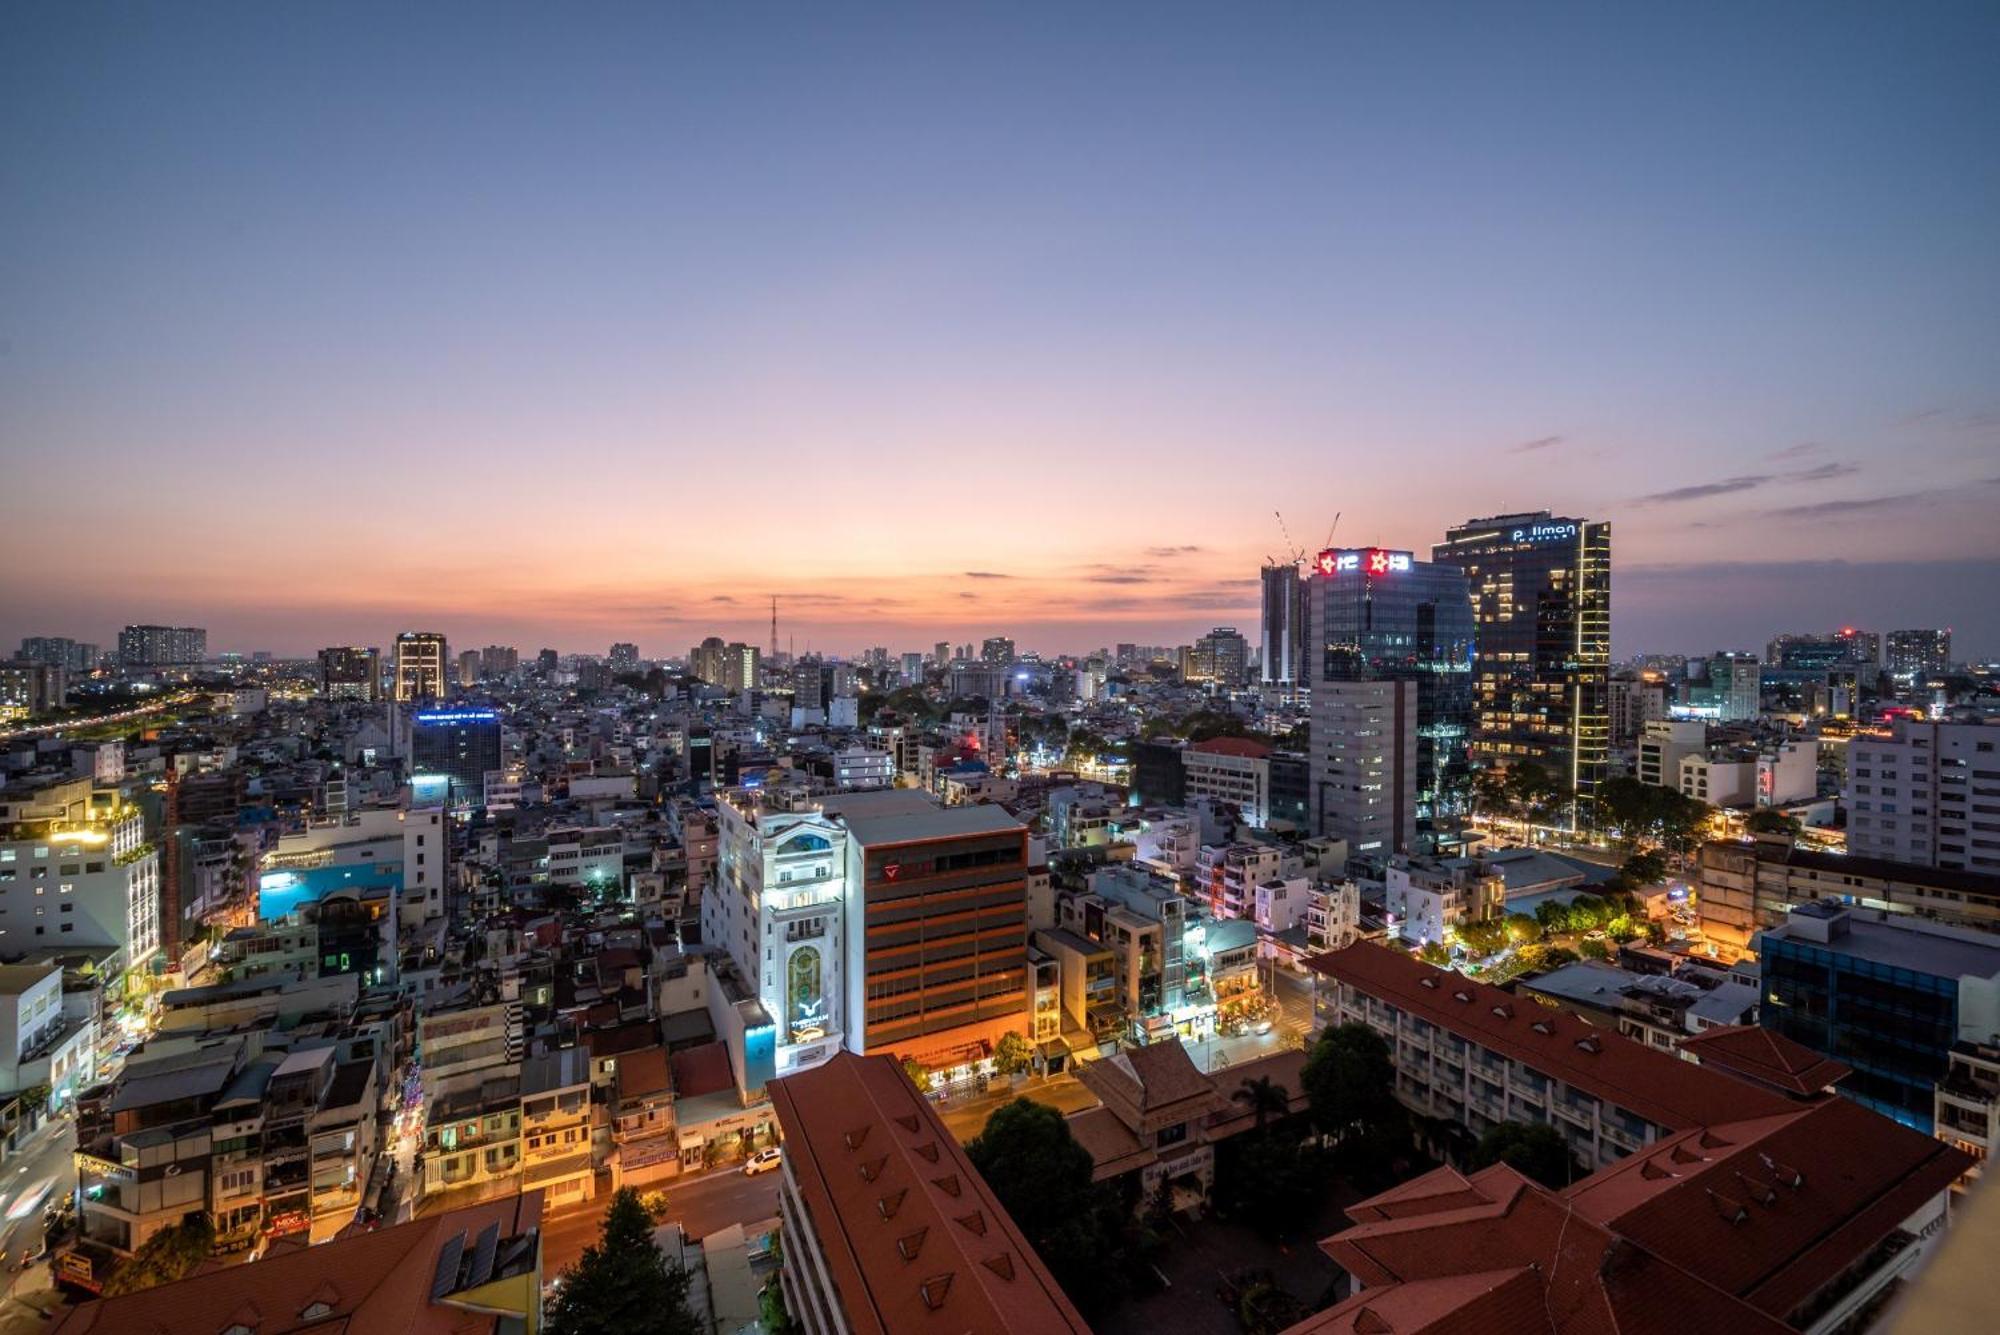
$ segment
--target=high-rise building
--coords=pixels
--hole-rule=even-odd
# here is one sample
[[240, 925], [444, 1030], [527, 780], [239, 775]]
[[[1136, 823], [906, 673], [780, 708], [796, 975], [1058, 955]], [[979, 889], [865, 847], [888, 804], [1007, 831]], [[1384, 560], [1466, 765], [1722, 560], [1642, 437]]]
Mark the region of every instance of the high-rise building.
[[486, 774], [502, 769], [502, 739], [499, 713], [491, 709], [457, 709], [418, 712], [413, 719], [411, 772], [414, 781], [426, 776], [446, 778], [449, 804], [454, 807], [482, 806]]
[[980, 657], [984, 662], [995, 665], [1003, 666], [1013, 663], [1015, 656], [1015, 643], [1011, 638], [1002, 636], [988, 637], [982, 644]]
[[1262, 604], [1260, 621], [1261, 635], [1261, 682], [1267, 686], [1294, 685], [1301, 681], [1305, 639], [1305, 585], [1295, 564], [1264, 566], [1261, 572]]
[[1825, 634], [1789, 633], [1776, 636], [1767, 645], [1766, 664], [1792, 670], [1822, 670], [1841, 666], [1880, 667], [1880, 636], [1872, 632], [1860, 631], [1852, 627], [1844, 627], [1837, 631]]
[[197, 664], [206, 659], [207, 632], [202, 628], [152, 625], [129, 625], [120, 630], [118, 656], [120, 665], [126, 668], [140, 668]]
[[[1926, 677], [1947, 672], [1951, 659], [1952, 631], [1947, 629], [1916, 629], [1892, 631], [1887, 636], [1887, 669], [1905, 686], [1914, 684]], [[24, 657], [28, 656], [24, 643]]]
[[1475, 723], [1470, 750], [1475, 764], [1503, 766], [1531, 762], [1580, 796], [1582, 810], [1606, 775], [1610, 742], [1610, 524], [1557, 516], [1541, 511], [1470, 520], [1455, 527], [1433, 549], [1433, 561], [1463, 571], [1475, 618], [1477, 655], [1473, 675]]
[[919, 652], [904, 652], [901, 656], [901, 674], [905, 685], [921, 685], [924, 680], [924, 655]]
[[45, 663], [62, 668], [71, 677], [86, 675], [96, 668], [99, 656], [98, 645], [75, 641], [65, 637], [28, 637], [23, 639], [19, 659]]
[[402, 632], [397, 635], [394, 646], [393, 669], [394, 699], [400, 703], [445, 698], [448, 693], [448, 648], [445, 635], [435, 632]]
[[488, 645], [479, 652], [478, 672], [481, 679], [496, 680], [507, 678], [519, 669], [519, 652], [514, 648], [506, 646]]
[[950, 664], [952, 657], [951, 645], [947, 642], [935, 642], [933, 650], [933, 660], [936, 666], [942, 669]]
[[1848, 746], [1848, 848], [1852, 855], [1947, 869], [2000, 873], [2000, 804], [1991, 795], [2000, 794], [2000, 724], [1926, 722], [1898, 718], [1889, 736], [1856, 735]]
[[558, 671], [560, 664], [559, 652], [551, 648], [544, 648], [538, 652], [536, 670], [546, 675]]
[[29, 718], [66, 705], [66, 670], [61, 666], [34, 660], [0, 661], [0, 720]]
[[608, 658], [610, 665], [615, 672], [626, 673], [638, 671], [640, 660], [637, 644], [629, 642], [619, 642], [611, 645], [609, 649]]
[[318, 655], [321, 694], [328, 699], [374, 701], [380, 699], [380, 659], [377, 649], [357, 646], [336, 646], [322, 649]]
[[465, 650], [458, 656], [455, 672], [455, 680], [460, 687], [471, 687], [482, 679], [480, 654], [474, 650]]
[[1469, 781], [1468, 742], [1473, 720], [1474, 619], [1465, 574], [1456, 566], [1418, 562], [1407, 550], [1330, 549], [1319, 554], [1308, 579], [1308, 685], [1312, 693], [1310, 818], [1316, 833], [1346, 838], [1353, 853], [1377, 858], [1404, 851], [1428, 852], [1455, 846]]
[[1189, 658], [1187, 674], [1190, 680], [1211, 682], [1228, 689], [1237, 689], [1247, 685], [1249, 652], [1247, 639], [1232, 627], [1218, 627], [1196, 641]]
[[109, 977], [129, 968], [137, 971], [162, 945], [160, 854], [147, 839], [145, 815], [116, 789], [98, 787], [92, 778], [84, 777], [35, 789], [0, 791], [0, 864], [8, 873], [0, 879], [0, 927], [10, 953], [111, 946], [117, 952], [105, 969]]
[[705, 683], [735, 691], [754, 691], [760, 685], [762, 656], [759, 648], [742, 642], [725, 643], [718, 637], [710, 636], [690, 653], [690, 667], [693, 675]]

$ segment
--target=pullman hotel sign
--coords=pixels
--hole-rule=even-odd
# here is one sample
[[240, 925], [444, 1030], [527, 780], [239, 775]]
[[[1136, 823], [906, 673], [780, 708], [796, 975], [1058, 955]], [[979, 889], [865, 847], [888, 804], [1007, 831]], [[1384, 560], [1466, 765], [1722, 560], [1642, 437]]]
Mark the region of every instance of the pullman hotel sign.
[[1539, 524], [1512, 529], [1510, 541], [1538, 543], [1573, 539], [1578, 536], [1578, 525], [1571, 523]]
[[1313, 568], [1323, 575], [1333, 575], [1337, 573], [1362, 572], [1372, 575], [1401, 574], [1412, 570], [1413, 556], [1411, 552], [1369, 548], [1365, 549], [1328, 549], [1318, 554]]

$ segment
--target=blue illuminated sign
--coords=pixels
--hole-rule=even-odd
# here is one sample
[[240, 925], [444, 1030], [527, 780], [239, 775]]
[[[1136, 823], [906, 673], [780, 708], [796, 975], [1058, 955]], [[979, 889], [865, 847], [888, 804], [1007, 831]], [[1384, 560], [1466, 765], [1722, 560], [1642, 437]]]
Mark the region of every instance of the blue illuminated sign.
[[461, 710], [457, 711], [434, 711], [420, 712], [414, 715], [415, 722], [422, 725], [443, 725], [496, 722], [500, 716], [496, 710]]

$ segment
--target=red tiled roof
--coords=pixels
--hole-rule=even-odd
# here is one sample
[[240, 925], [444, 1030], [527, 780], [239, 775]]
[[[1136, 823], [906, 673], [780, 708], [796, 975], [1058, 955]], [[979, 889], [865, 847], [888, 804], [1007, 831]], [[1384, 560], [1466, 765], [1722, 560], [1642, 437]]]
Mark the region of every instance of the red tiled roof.
[[659, 1032], [654, 1022], [643, 1019], [586, 1030], [581, 1036], [593, 1059], [611, 1057], [657, 1045], [660, 1040]]
[[1714, 1028], [1680, 1040], [1681, 1049], [1694, 1055], [1702, 1066], [1714, 1068], [1805, 1097], [1818, 1095], [1851, 1073], [1851, 1067], [1759, 1025], [1739, 1025]]
[[1088, 1329], [926, 1099], [920, 1096], [894, 1057], [841, 1053], [816, 1068], [776, 1080], [768, 1087], [784, 1136], [790, 1176], [797, 1185], [848, 1326], [861, 1335], [932, 1331], [945, 1335], [1001, 1335], [1005, 1332], [1084, 1332]]
[[672, 1088], [665, 1051], [657, 1045], [629, 1052], [619, 1057], [616, 1076], [618, 1094], [621, 1100], [637, 1099], [649, 1095], [669, 1092]]
[[1365, 942], [1307, 959], [1306, 966], [1616, 1105], [1671, 1131], [1794, 1109], [1794, 1102], [1653, 1049], [1563, 1011], [1530, 1002], [1457, 973], [1434, 968], [1401, 951]]
[[1691, 1267], [1774, 1316], [1786, 1315], [1962, 1174], [1970, 1161], [1963, 1153], [1843, 1098], [1829, 1098], [1777, 1116], [1687, 1131], [1580, 1181], [1565, 1194], [1578, 1210], [1641, 1246]]
[[1220, 736], [1203, 741], [1190, 743], [1186, 749], [1202, 753], [1259, 759], [1268, 757], [1274, 751], [1270, 745], [1247, 738]]
[[670, 1057], [676, 1097], [686, 1099], [719, 1092], [735, 1087], [735, 1075], [726, 1044], [716, 1041], [681, 1050]]
[[[373, 1231], [345, 1234], [322, 1245], [277, 1251], [254, 1263], [226, 1267], [133, 1294], [86, 1303], [67, 1314], [54, 1328], [63, 1335], [216, 1335], [235, 1323], [272, 1331], [393, 1331], [419, 1335], [463, 1335], [500, 1329], [502, 1317], [430, 1298], [442, 1251], [457, 1242], [461, 1257], [472, 1258], [480, 1232], [493, 1225], [501, 1242], [540, 1229], [542, 1193], [527, 1192]], [[331, 1310], [314, 1319], [302, 1313], [321, 1302]]]
[[[1501, 1164], [1470, 1176], [1442, 1168], [1349, 1208], [1354, 1225], [1321, 1245], [1365, 1287], [1356, 1297], [1292, 1329], [1299, 1335], [1341, 1332], [1545, 1331], [1658, 1335], [1713, 1329], [1751, 1335], [1789, 1330], [1784, 1321], [1952, 1183], [1970, 1162], [1965, 1155], [1841, 1098], [1788, 1105], [1778, 1114], [1683, 1131], [1559, 1193], [1541, 1187]], [[1538, 1302], [1527, 1318], [1492, 1307], [1504, 1272], [1523, 1268], [1535, 1273]]]

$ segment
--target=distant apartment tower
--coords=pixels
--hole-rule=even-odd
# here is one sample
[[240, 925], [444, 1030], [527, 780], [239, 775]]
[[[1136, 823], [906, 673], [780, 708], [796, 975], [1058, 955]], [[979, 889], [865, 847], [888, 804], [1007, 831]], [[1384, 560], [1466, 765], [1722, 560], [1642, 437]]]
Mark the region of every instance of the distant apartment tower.
[[1470, 520], [1454, 528], [1433, 549], [1433, 562], [1463, 571], [1477, 626], [1477, 658], [1473, 673], [1475, 728], [1469, 749], [1473, 762], [1484, 765], [1536, 764], [1587, 802], [1606, 775], [1610, 744], [1610, 601], [1611, 525], [1539, 511]]
[[1846, 800], [1848, 811], [1848, 848], [1853, 855], [1949, 870], [2000, 873], [2000, 725], [1926, 722], [1898, 719], [1889, 735], [1858, 735], [1849, 743]]
[[396, 636], [393, 659], [394, 699], [399, 702], [412, 702], [445, 698], [448, 693], [449, 658], [446, 636], [435, 632], [402, 632]]
[[379, 699], [381, 692], [380, 656], [376, 649], [356, 646], [334, 646], [319, 650], [318, 659], [321, 694], [327, 699], [371, 702]]
[[23, 660], [45, 663], [62, 668], [71, 677], [86, 675], [96, 668], [99, 655], [98, 645], [76, 641], [65, 637], [28, 637], [23, 639], [18, 657]]
[[1846, 666], [1878, 667], [1880, 663], [1880, 635], [1849, 627], [1828, 634], [1792, 633], [1777, 635], [1767, 645], [1766, 664], [1791, 670], [1822, 670]]
[[1920, 683], [1926, 677], [1941, 674], [1948, 670], [1951, 661], [1952, 631], [1948, 629], [1916, 629], [1892, 631], [1887, 636], [1887, 665], [1890, 672], [1904, 686]]
[[619, 642], [611, 645], [608, 654], [608, 660], [614, 672], [627, 673], [637, 671], [640, 660], [637, 644], [629, 642]]
[[1248, 684], [1248, 640], [1232, 627], [1218, 627], [1196, 641], [1190, 656], [1188, 674], [1192, 680], [1211, 682], [1228, 689], [1236, 689]]
[[126, 668], [141, 668], [198, 664], [206, 659], [207, 632], [202, 628], [152, 625], [128, 625], [120, 631], [118, 646], [119, 663]]
[[694, 676], [705, 683], [734, 691], [754, 691], [761, 682], [761, 652], [757, 647], [741, 642], [724, 643], [719, 637], [710, 636], [690, 653], [690, 667]]
[[447, 780], [448, 803], [455, 808], [483, 805], [486, 774], [502, 770], [502, 739], [499, 713], [490, 709], [457, 709], [419, 712], [413, 716], [411, 777], [440, 776]]
[[66, 705], [66, 671], [63, 667], [45, 662], [29, 660], [0, 661], [0, 720], [33, 717]]
[[519, 669], [519, 651], [513, 647], [490, 645], [480, 650], [478, 658], [480, 679], [497, 680], [507, 678]]
[[1009, 637], [998, 636], [985, 639], [982, 645], [980, 656], [983, 662], [1004, 667], [1015, 660], [1015, 642]]
[[1472, 689], [1475, 626], [1465, 576], [1457, 566], [1417, 562], [1409, 551], [1331, 548], [1316, 557], [1307, 588], [1310, 658], [1306, 683], [1312, 692], [1308, 814], [1314, 833], [1345, 838], [1354, 854], [1379, 858], [1398, 852], [1429, 852], [1455, 845], [1469, 781], [1466, 743], [1474, 719]]
[[1305, 648], [1305, 584], [1294, 564], [1263, 566], [1261, 573], [1262, 603], [1260, 620], [1261, 638], [1260, 679], [1265, 686], [1297, 685], [1303, 678], [1303, 663]]

